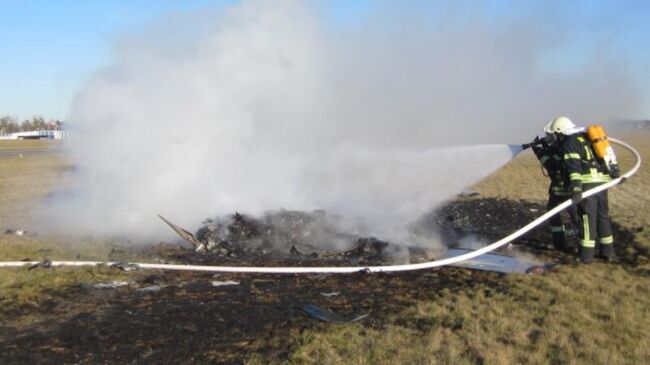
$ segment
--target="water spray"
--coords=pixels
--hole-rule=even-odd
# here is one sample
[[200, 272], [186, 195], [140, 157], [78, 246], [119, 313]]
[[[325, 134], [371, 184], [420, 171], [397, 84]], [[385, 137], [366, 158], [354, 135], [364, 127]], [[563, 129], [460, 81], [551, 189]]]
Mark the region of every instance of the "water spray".
[[[449, 265], [465, 261], [495, 250], [511, 242], [515, 239], [523, 235], [561, 211], [572, 205], [570, 198], [513, 233], [485, 247], [458, 256], [422, 263], [398, 265], [342, 267], [248, 267], [226, 266], [182, 265], [146, 263], [133, 263], [143, 269], [158, 269], [163, 270], [238, 273], [297, 274], [319, 273], [333, 274], [356, 273], [401, 272], [427, 269]], [[623, 182], [632, 176], [639, 170], [641, 163], [641, 157], [637, 150], [627, 143], [610, 137], [609, 140], [629, 150], [636, 157], [636, 163], [631, 169], [617, 178], [611, 181], [584, 192], [583, 197], [588, 197], [613, 187]], [[114, 262], [89, 261], [53, 261], [50, 266], [82, 266], [111, 265], [118, 264]], [[9, 262], [0, 262], [0, 267], [7, 268], [11, 267], [18, 268], [27, 265], [36, 265], [40, 262], [7, 261]]]

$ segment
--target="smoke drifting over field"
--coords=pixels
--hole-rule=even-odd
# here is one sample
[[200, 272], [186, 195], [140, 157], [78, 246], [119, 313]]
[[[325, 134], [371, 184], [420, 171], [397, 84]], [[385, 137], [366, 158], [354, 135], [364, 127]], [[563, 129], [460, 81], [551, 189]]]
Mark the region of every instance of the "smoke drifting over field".
[[322, 209], [349, 217], [370, 234], [403, 240], [403, 229], [431, 208], [508, 161], [513, 153], [505, 146], [453, 147], [479, 144], [524, 142], [538, 133], [543, 123], [557, 114], [566, 114], [578, 119], [601, 120], [626, 114], [636, 107], [637, 97], [622, 68], [612, 68], [608, 51], [578, 70], [559, 74], [545, 74], [537, 65], [557, 35], [543, 32], [550, 25], [529, 18], [495, 26], [479, 13], [458, 20], [452, 8], [430, 18], [419, 16], [421, 9], [381, 9], [360, 24], [338, 26], [321, 16], [323, 9], [292, 1], [250, 1], [224, 11], [174, 15], [136, 36], [125, 37], [116, 45], [113, 65], [96, 74], [76, 99], [69, 120], [73, 130], [69, 153], [78, 167], [78, 183], [73, 194], [49, 205], [58, 225], [92, 233], [162, 235], [169, 232], [156, 216], [158, 212], [183, 225], [195, 228], [203, 218], [232, 212], [259, 213], [269, 209]]

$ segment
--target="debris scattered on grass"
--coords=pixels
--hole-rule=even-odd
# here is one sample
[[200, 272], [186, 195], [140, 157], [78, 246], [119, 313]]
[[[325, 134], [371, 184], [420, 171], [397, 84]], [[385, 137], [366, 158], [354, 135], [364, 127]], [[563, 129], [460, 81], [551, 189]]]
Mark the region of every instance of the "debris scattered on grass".
[[231, 281], [230, 280], [226, 281], [212, 281], [211, 283], [213, 287], [229, 286], [238, 285], [239, 285], [239, 282], [235, 281]]
[[546, 264], [544, 265], [540, 265], [531, 267], [524, 272], [527, 274], [533, 275], [538, 274], [543, 274], [543, 273], [555, 271], [557, 265], [553, 264]]
[[163, 280], [163, 277], [159, 275], [154, 274], [150, 274], [142, 278], [141, 282], [147, 284], [155, 284], [155, 283], [160, 281]]
[[52, 266], [52, 262], [50, 259], [46, 259], [29, 267], [28, 270], [30, 270], [38, 268], [49, 268]]
[[254, 280], [250, 282], [254, 289], [259, 290], [269, 291], [278, 289], [278, 283], [274, 281], [268, 281]]
[[[492, 253], [487, 253], [471, 259], [452, 264], [451, 266], [461, 267], [469, 269], [489, 271], [504, 273], [510, 273], [514, 272], [525, 273], [529, 270], [539, 265], [539, 262], [535, 262], [524, 258], [509, 256]], [[445, 253], [444, 257], [449, 258], [465, 254], [472, 251], [471, 249], [456, 248], [454, 249], [450, 249]]]
[[326, 322], [335, 323], [350, 323], [359, 321], [369, 316], [369, 313], [358, 316], [346, 316], [323, 309], [315, 305], [311, 304], [303, 304], [302, 307], [303, 312], [312, 317]]
[[159, 292], [163, 287], [159, 285], [152, 285], [154, 286], [150, 286], [136, 289], [137, 293], [138, 292], [146, 293]]
[[122, 281], [109, 281], [111, 282], [95, 283], [96, 284], [82, 283], [81, 286], [82, 288], [87, 289], [97, 289], [101, 290], [108, 289], [113, 289], [121, 287], [128, 286], [129, 284], [128, 282]]
[[325, 297], [329, 298], [332, 297], [337, 296], [341, 293], [337, 291], [338, 292], [331, 292], [327, 293], [321, 292], [320, 294]]
[[110, 265], [110, 267], [119, 269], [126, 272], [135, 271], [140, 269], [140, 266], [136, 264], [123, 262], [120, 262]]

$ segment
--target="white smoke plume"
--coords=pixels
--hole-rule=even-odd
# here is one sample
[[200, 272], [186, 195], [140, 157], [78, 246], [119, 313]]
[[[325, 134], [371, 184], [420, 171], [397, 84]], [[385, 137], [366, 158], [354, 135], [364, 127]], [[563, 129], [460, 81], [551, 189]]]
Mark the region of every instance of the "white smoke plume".
[[367, 233], [383, 237], [403, 239], [406, 225], [509, 160], [513, 153], [507, 146], [459, 147], [473, 144], [525, 142], [537, 134], [544, 122], [560, 113], [582, 120], [601, 120], [628, 114], [637, 107], [638, 97], [623, 68], [613, 68], [609, 51], [577, 71], [560, 75], [541, 73], [535, 63], [552, 45], [553, 36], [539, 20], [512, 20], [495, 28], [478, 12], [470, 18], [458, 19], [452, 6], [434, 19], [418, 16], [419, 8], [409, 11], [386, 5], [361, 23], [341, 30], [323, 18], [319, 6], [299, 1], [246, 1], [225, 11], [173, 15], [136, 35], [125, 35], [116, 45], [112, 66], [97, 73], [75, 100], [69, 120], [73, 128], [69, 151], [71, 159], [78, 167], [74, 192], [48, 204], [49, 221], [78, 232], [164, 237], [171, 233], [156, 217], [157, 212], [188, 228], [194, 228], [205, 218], [236, 212], [258, 214], [269, 209], [322, 209], [364, 222]]

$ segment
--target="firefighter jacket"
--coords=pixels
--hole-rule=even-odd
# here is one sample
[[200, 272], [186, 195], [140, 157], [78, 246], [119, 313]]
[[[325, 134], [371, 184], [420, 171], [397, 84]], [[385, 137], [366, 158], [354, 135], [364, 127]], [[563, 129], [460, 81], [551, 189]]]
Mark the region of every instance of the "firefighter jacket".
[[559, 196], [565, 196], [572, 195], [565, 180], [564, 166], [559, 149], [546, 145], [539, 147], [533, 147], [533, 151], [542, 164], [548, 175], [551, 181], [549, 189], [549, 193]]
[[596, 157], [591, 143], [588, 139], [585, 133], [576, 133], [565, 137], [560, 146], [560, 151], [564, 165], [565, 182], [572, 192], [582, 192], [582, 184], [597, 184], [609, 182], [611, 179], [604, 164]]

